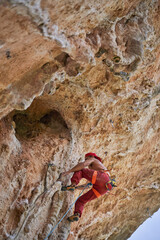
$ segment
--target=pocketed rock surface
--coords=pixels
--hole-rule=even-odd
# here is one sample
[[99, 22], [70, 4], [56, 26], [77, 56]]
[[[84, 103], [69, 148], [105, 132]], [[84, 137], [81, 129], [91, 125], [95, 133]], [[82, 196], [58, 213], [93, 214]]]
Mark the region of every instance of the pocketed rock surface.
[[[53, 1], [47, 0], [13, 0], [8, 1], [0, 0], [0, 175], [1, 189], [0, 204], [0, 239], [7, 240], [41, 240], [45, 238], [65, 213], [79, 193], [61, 192], [61, 181], [65, 184], [70, 184], [71, 174], [65, 178], [59, 179], [60, 173], [71, 168], [79, 162], [84, 160], [85, 152], [94, 152], [101, 157], [105, 166], [112, 168], [111, 175], [115, 175], [118, 187], [111, 192], [91, 202], [86, 204], [83, 214], [78, 223], [69, 224], [65, 217], [48, 239], [53, 240], [127, 240], [137, 228], [148, 218], [160, 208], [160, 60], [160, 4], [158, 0], [133, 1], [121, 0], [82, 1], [76, 0]], [[72, 215], [71, 211], [66, 216]]]

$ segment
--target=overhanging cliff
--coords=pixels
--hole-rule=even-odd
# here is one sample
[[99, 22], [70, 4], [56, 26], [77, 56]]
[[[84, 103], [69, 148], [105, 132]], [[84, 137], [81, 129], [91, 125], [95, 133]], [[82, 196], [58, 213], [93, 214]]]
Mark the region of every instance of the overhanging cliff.
[[[84, 159], [84, 154], [89, 151], [96, 152], [103, 160], [105, 166], [113, 166], [112, 174], [117, 176], [118, 188], [113, 190], [113, 195], [107, 195], [88, 203], [79, 222], [71, 225], [64, 219], [49, 239], [70, 240], [80, 239], [89, 240], [125, 240], [135, 231], [137, 227], [160, 207], [160, 89], [160, 5], [158, 0], [132, 1], [121, 0], [81, 1], [20, 0], [8, 1], [1, 0], [0, 5], [0, 164], [1, 195], [0, 200], [0, 239], [27, 239], [43, 240], [66, 211], [73, 200], [73, 194], [61, 192], [61, 182], [57, 179], [60, 173], [76, 164]], [[64, 181], [69, 183], [69, 177]]]

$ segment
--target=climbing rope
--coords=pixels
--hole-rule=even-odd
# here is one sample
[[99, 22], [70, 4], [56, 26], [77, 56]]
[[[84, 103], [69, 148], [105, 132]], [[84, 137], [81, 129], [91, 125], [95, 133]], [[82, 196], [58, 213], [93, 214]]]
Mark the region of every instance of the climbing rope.
[[75, 203], [79, 198], [87, 187], [90, 186], [90, 183], [86, 184], [85, 186], [79, 195], [76, 199], [71, 205], [67, 211], [60, 220], [55, 226], [49, 233], [44, 240], [47, 240], [48, 238], [53, 232], [60, 223], [64, 218], [67, 214], [72, 208]]

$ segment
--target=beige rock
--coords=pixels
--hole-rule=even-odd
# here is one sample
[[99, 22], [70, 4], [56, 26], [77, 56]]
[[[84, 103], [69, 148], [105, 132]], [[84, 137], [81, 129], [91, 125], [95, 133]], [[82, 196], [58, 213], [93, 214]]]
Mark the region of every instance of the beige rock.
[[[72, 167], [84, 159], [84, 154], [89, 151], [96, 152], [103, 160], [104, 165], [112, 168], [111, 175], [116, 175], [118, 187], [113, 190], [113, 194], [108, 194], [87, 204], [79, 222], [70, 225], [65, 218], [59, 225], [50, 239], [69, 240], [75, 239], [88, 240], [116, 240], [129, 238], [136, 228], [160, 208], [160, 180], [159, 176], [160, 166], [160, 65], [159, 23], [160, 19], [158, 0], [132, 1], [77, 1], [23, 0], [5, 1], [1, 0], [0, 6], [0, 167], [1, 196], [0, 201], [0, 238], [21, 240], [36, 239], [44, 239], [63, 216], [79, 192], [75, 194], [61, 192], [61, 182], [59, 178], [60, 173]], [[69, 184], [71, 175], [62, 180], [64, 184]]]

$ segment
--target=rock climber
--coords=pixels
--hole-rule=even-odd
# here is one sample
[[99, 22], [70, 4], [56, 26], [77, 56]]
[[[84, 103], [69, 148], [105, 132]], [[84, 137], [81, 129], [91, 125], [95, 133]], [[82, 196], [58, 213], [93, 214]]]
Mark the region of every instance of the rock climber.
[[90, 182], [92, 183], [92, 187], [88, 192], [84, 194], [76, 201], [75, 206], [74, 215], [71, 216], [66, 219], [71, 222], [78, 221], [82, 214], [83, 209], [85, 204], [90, 201], [95, 199], [103, 195], [109, 191], [114, 187], [116, 187], [115, 181], [114, 179], [110, 179], [110, 174], [107, 173], [108, 170], [106, 168], [102, 163], [102, 161], [100, 157], [99, 157], [94, 153], [87, 153], [85, 156], [85, 161], [77, 164], [77, 165], [68, 171], [62, 173], [62, 176], [65, 176], [73, 172], [75, 172], [74, 173], [71, 179], [71, 185], [67, 186], [63, 186], [61, 190], [64, 191], [74, 191], [79, 182], [82, 178], [84, 178]]

